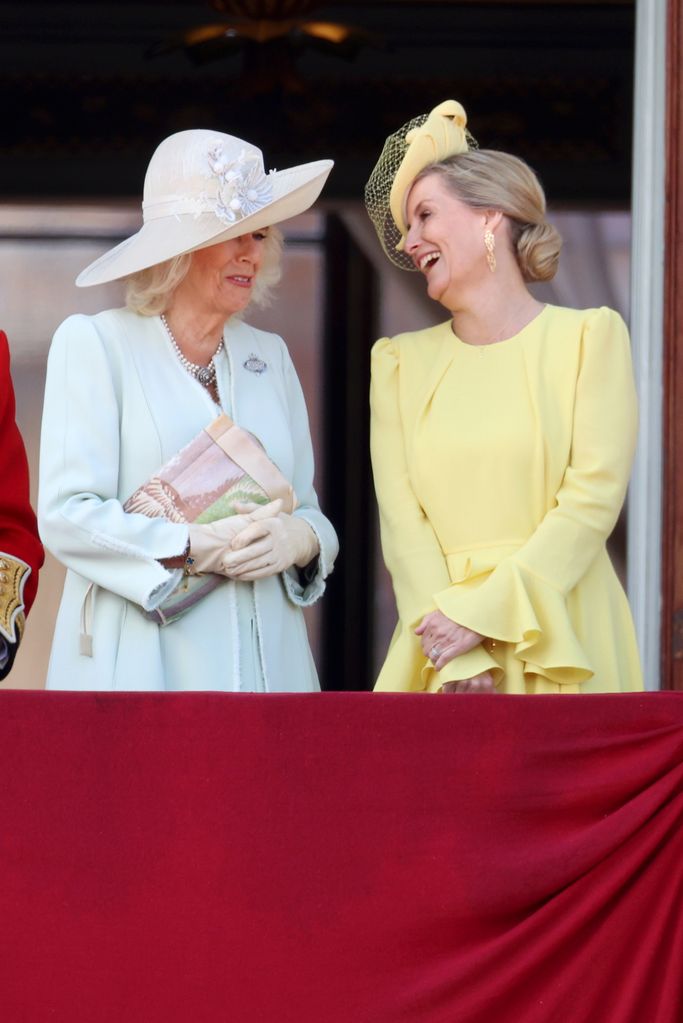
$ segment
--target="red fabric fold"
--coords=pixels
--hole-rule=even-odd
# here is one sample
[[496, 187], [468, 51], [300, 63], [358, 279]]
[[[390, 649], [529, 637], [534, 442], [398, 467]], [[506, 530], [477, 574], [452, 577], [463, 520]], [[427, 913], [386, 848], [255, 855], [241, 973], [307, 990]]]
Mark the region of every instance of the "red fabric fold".
[[334, 694], [297, 695], [4, 693], [0, 693], [0, 1013], [2, 1021], [198, 1023], [596, 1023], [680, 1023], [683, 1014], [683, 693], [545, 697]]

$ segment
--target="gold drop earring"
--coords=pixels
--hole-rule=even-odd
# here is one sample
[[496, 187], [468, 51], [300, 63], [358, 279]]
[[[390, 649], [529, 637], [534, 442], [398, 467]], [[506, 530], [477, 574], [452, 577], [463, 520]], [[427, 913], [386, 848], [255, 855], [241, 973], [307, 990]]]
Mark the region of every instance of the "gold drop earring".
[[495, 238], [490, 228], [486, 228], [484, 235], [484, 242], [486, 250], [486, 258], [489, 269], [493, 274], [496, 269], [495, 244]]

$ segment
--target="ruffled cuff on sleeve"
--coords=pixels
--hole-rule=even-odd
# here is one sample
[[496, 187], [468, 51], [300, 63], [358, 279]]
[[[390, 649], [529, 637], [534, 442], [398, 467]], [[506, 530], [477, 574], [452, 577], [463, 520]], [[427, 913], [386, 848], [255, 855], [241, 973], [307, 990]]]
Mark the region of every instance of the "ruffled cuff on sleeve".
[[435, 600], [438, 607], [447, 617], [485, 637], [510, 644], [515, 657], [523, 662], [525, 674], [540, 675], [559, 685], [575, 685], [592, 678], [593, 670], [573, 629], [564, 594], [544, 579], [533, 573], [513, 557], [507, 557], [485, 578], [466, 579], [437, 594]]
[[491, 672], [496, 686], [502, 681], [504, 673], [501, 667], [481, 643], [471, 650], [455, 658], [439, 671], [436, 671], [430, 661], [426, 661], [421, 674], [425, 689], [432, 692], [438, 690], [445, 682], [458, 681], [472, 678], [487, 671]]

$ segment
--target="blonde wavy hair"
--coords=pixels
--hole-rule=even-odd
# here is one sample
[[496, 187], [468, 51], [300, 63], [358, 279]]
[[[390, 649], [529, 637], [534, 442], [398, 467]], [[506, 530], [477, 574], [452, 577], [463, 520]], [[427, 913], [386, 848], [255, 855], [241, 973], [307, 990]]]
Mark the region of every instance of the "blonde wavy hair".
[[[145, 316], [159, 315], [167, 309], [173, 293], [189, 271], [193, 253], [185, 253], [140, 271], [125, 278], [125, 302], [128, 309]], [[274, 290], [281, 277], [281, 259], [283, 247], [283, 234], [277, 227], [270, 227], [265, 240], [262, 265], [256, 277], [250, 302], [260, 307], [268, 305], [272, 299]]]
[[508, 219], [510, 240], [524, 280], [528, 282], [551, 280], [556, 274], [562, 242], [559, 232], [545, 219], [546, 209], [545, 195], [536, 175], [524, 161], [510, 154], [493, 150], [477, 149], [458, 154], [426, 167], [416, 177], [413, 183], [429, 175], [438, 175], [453, 195], [473, 209], [493, 209], [501, 211]]

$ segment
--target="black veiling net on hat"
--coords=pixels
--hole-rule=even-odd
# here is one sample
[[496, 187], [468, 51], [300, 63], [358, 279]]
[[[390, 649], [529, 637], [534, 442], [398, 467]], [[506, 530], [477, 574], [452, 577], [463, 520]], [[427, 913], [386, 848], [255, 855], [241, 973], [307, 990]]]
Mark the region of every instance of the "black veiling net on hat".
[[389, 201], [393, 180], [406, 152], [405, 137], [409, 131], [424, 124], [428, 116], [427, 112], [410, 120], [387, 138], [379, 158], [365, 186], [364, 197], [366, 208], [377, 233], [380, 242], [385, 253], [394, 264], [402, 269], [415, 270], [416, 268], [408, 255], [396, 248], [402, 236], [392, 217]]

